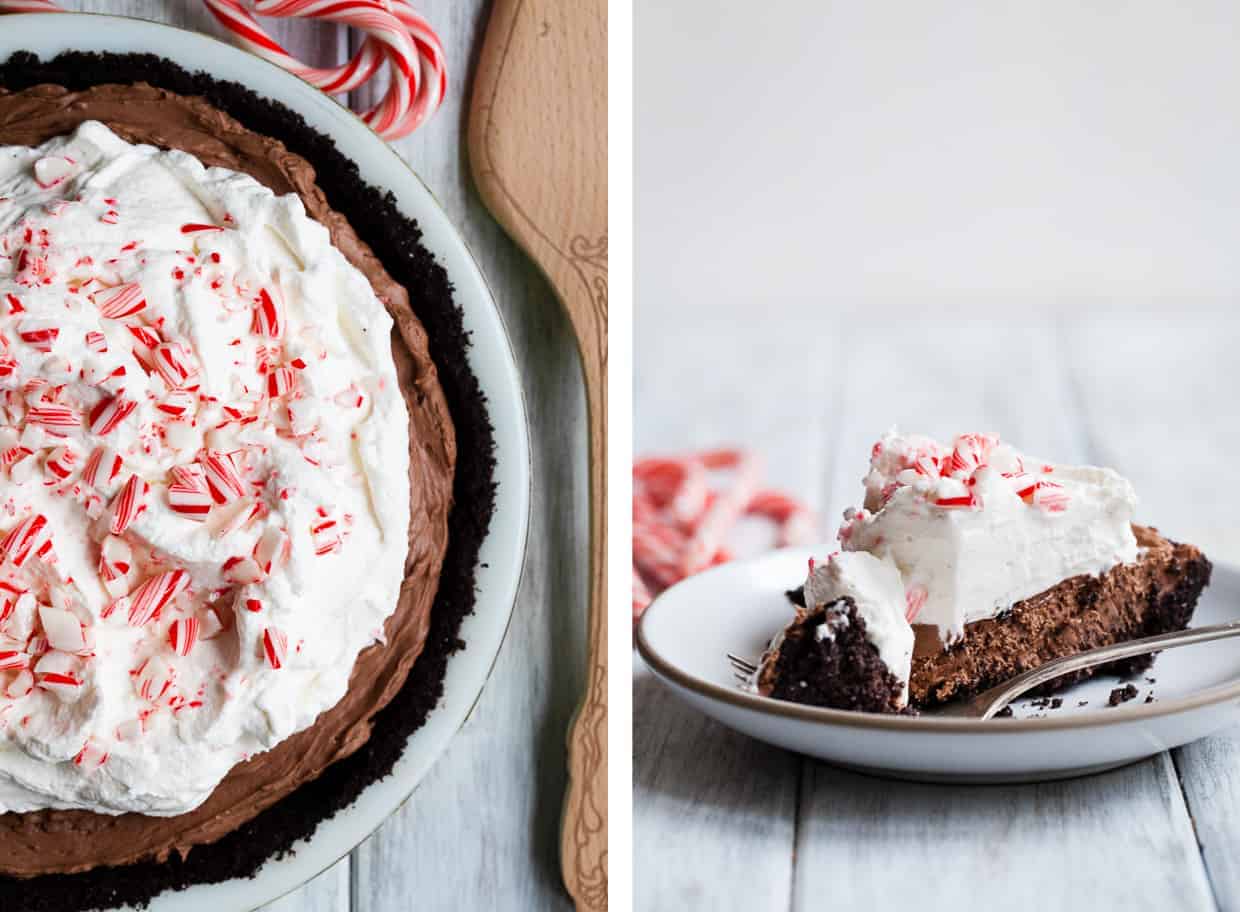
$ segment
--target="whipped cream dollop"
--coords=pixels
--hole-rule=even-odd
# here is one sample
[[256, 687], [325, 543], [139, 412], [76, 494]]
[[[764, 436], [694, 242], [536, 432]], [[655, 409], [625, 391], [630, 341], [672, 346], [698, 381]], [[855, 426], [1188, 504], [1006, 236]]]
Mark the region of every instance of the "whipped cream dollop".
[[[904, 685], [903, 700], [907, 703], [911, 661], [914, 642], [913, 631], [905, 616], [905, 589], [899, 572], [893, 563], [862, 551], [835, 553], [822, 562], [812, 562], [804, 588], [804, 597], [807, 610], [812, 611], [846, 596], [853, 600], [859, 617], [865, 621], [867, 640], [874, 645], [887, 668]], [[831, 632], [827, 624], [828, 629], [821, 635], [826, 638]]]
[[0, 147], [0, 812], [58, 808], [174, 816], [199, 806], [234, 765], [306, 727], [343, 697], [358, 652], [381, 638], [403, 580], [409, 518], [408, 419], [390, 351], [391, 319], [364, 276], [346, 261], [295, 195], [277, 196], [246, 174], [205, 166], [188, 154], [126, 143], [98, 121], [36, 148]]
[[960, 638], [966, 624], [996, 615], [1018, 602], [1079, 574], [1097, 575], [1137, 557], [1137, 544], [1131, 526], [1136, 499], [1131, 483], [1109, 468], [1057, 465], [1027, 457], [992, 434], [961, 434], [948, 446], [925, 437], [888, 432], [874, 447], [863, 509], [847, 511], [839, 535], [844, 551], [863, 551], [893, 562], [903, 579], [909, 621], [937, 627], [945, 644]]

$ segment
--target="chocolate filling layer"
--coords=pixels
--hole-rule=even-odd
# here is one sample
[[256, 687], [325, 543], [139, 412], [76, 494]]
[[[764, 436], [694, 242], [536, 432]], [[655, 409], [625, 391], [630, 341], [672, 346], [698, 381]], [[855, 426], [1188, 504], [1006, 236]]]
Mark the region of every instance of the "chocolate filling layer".
[[904, 686], [888, 669], [874, 646], [867, 638], [865, 620], [858, 613], [853, 599], [846, 596], [812, 611], [798, 610], [797, 620], [785, 630], [773, 661], [765, 662], [757, 682], [758, 692], [765, 696], [811, 705], [869, 712], [899, 712]]
[[[915, 642], [910, 683], [910, 701], [921, 709], [977, 693], [1055, 658], [1115, 643], [1185, 628], [1202, 590], [1209, 582], [1211, 565], [1196, 547], [1169, 541], [1150, 528], [1133, 526], [1142, 553], [1134, 563], [1118, 565], [1100, 576], [1078, 576], [1018, 603], [1001, 616], [968, 624], [962, 641], [944, 650], [937, 629], [914, 624]], [[1052, 689], [1060, 689], [1097, 674], [1132, 674], [1150, 666], [1152, 654], [1090, 669], [1054, 681]]]
[[56, 85], [40, 85], [17, 93], [0, 89], [0, 143], [35, 146], [90, 119], [102, 121], [126, 140], [188, 151], [207, 164], [247, 172], [277, 193], [297, 192], [309, 214], [327, 227], [336, 246], [367, 278], [396, 321], [392, 349], [410, 417], [411, 517], [405, 579], [397, 608], [386, 624], [387, 644], [368, 647], [356, 661], [347, 695], [307, 729], [233, 769], [204, 804], [188, 814], [167, 818], [129, 814], [111, 816], [79, 811], [54, 811], [0, 815], [0, 872], [22, 877], [157, 859], [220, 839], [363, 745], [370, 736], [374, 716], [396, 695], [427, 640], [431, 611], [447, 546], [456, 450], [454, 427], [429, 349], [428, 335], [410, 309], [407, 290], [392, 278], [342, 215], [331, 207], [317, 184], [314, 167], [279, 141], [254, 132], [200, 98], [189, 98], [147, 85], [102, 85], [77, 93]]

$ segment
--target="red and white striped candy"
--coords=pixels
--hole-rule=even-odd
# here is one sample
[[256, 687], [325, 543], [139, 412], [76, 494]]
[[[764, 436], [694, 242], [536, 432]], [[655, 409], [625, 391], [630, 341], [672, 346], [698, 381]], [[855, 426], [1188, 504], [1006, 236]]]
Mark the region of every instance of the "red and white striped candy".
[[189, 519], [199, 522], [205, 521], [214, 503], [208, 485], [205, 473], [199, 464], [174, 467], [171, 471], [173, 478], [168, 487], [168, 504], [173, 511]]
[[163, 340], [158, 331], [149, 326], [137, 325], [127, 325], [126, 328], [134, 340], [137, 346], [141, 348], [148, 357]]
[[35, 161], [33, 169], [36, 182], [42, 189], [49, 189], [58, 185], [70, 177], [76, 169], [74, 160], [66, 156], [45, 156]]
[[129, 597], [130, 604], [127, 619], [130, 626], [143, 626], [158, 619], [163, 608], [188, 588], [189, 582], [189, 575], [187, 571], [179, 569], [165, 572], [144, 581]]
[[176, 681], [176, 668], [159, 656], [152, 656], [130, 674], [134, 679], [135, 692], [143, 699], [152, 702], [162, 699]]
[[119, 426], [121, 422], [133, 412], [137, 404], [119, 394], [111, 398], [102, 400], [89, 413], [88, 420], [91, 433], [100, 436], [106, 435]]
[[1031, 501], [1034, 506], [1051, 513], [1064, 512], [1070, 504], [1070, 496], [1064, 488], [1057, 483], [1043, 480], [1038, 483], [1033, 493]]
[[0, 389], [14, 389], [20, 381], [20, 365], [16, 358], [8, 354], [0, 353]]
[[688, 576], [708, 567], [727, 534], [745, 510], [756, 491], [761, 469], [757, 459], [740, 451], [719, 451], [711, 454], [703, 454], [702, 461], [712, 468], [733, 468], [734, 476], [731, 486], [720, 493], [707, 509], [686, 546], [682, 561], [682, 572]]
[[185, 390], [173, 389], [166, 394], [162, 401], [155, 406], [156, 410], [172, 419], [183, 419], [191, 416], [197, 400], [194, 394]]
[[51, 485], [64, 483], [72, 476], [80, 460], [80, 455], [75, 448], [65, 445], [52, 449], [45, 462], [45, 471], [47, 475], [47, 484]]
[[339, 522], [334, 516], [320, 508], [320, 518], [311, 524], [310, 531], [315, 554], [321, 556], [332, 553], [337, 553], [342, 550], [343, 542], [342, 530]]
[[[723, 449], [677, 458], [640, 459], [633, 467], [633, 600], [634, 622], [654, 595], [688, 575], [690, 562], [699, 569], [730, 559], [731, 555], [721, 544], [741, 514], [747, 513], [764, 517], [777, 524], [780, 543], [797, 543], [814, 538], [814, 521], [811, 512], [791, 498], [777, 492], [756, 489], [756, 460], [740, 450]], [[709, 470], [733, 469], [732, 488], [712, 492], [709, 483]], [[691, 542], [696, 553], [688, 553]]]
[[1019, 497], [1027, 503], [1031, 503], [1033, 494], [1037, 487], [1038, 483], [1037, 479], [1033, 476], [1026, 473], [1020, 473], [1010, 477], [1010, 481], [1018, 497]]
[[85, 343], [88, 350], [97, 353], [106, 353], [108, 349], [106, 336], [101, 331], [88, 331], [85, 335]]
[[280, 338], [284, 331], [284, 320], [283, 303], [278, 294], [274, 295], [267, 289], [263, 287], [255, 300], [255, 304], [251, 331], [260, 336], [268, 338]]
[[439, 107], [446, 92], [446, 76], [442, 44], [424, 19], [412, 9], [407, 0], [341, 0], [332, 4], [307, 0], [255, 0], [247, 5], [260, 15], [282, 17], [304, 16], [338, 22], [364, 31], [367, 36], [347, 65], [324, 69], [309, 66], [294, 58], [261, 27], [242, 0], [205, 0], [208, 8], [245, 48], [292, 72], [329, 94], [349, 92], [374, 76], [386, 60], [391, 74], [389, 88], [381, 100], [361, 116], [383, 139], [396, 139], [413, 131]]
[[45, 654], [34, 666], [35, 683], [38, 687], [51, 693], [63, 702], [73, 702], [81, 695], [82, 683], [78, 669], [78, 663], [75, 657], [63, 652], [53, 651]]
[[264, 630], [263, 637], [263, 649], [268, 665], [273, 669], [280, 669], [286, 662], [288, 646], [287, 635], [279, 629], [274, 627], [269, 627]]
[[19, 338], [41, 352], [51, 352], [60, 332], [58, 326], [45, 320], [27, 320], [19, 324], [18, 331]]
[[100, 768], [108, 761], [109, 753], [96, 739], [89, 738], [74, 758], [74, 763], [85, 771], [90, 772]]
[[915, 585], [906, 589], [906, 620], [911, 624], [924, 606], [928, 593], [925, 587], [920, 585]]
[[225, 507], [218, 511], [223, 514], [221, 522], [217, 530], [219, 537], [226, 537], [243, 528], [247, 527], [251, 522], [264, 518], [269, 512], [267, 505], [262, 500], [255, 500], [243, 499], [230, 506]]
[[256, 559], [252, 557], [236, 556], [226, 560], [222, 566], [222, 575], [227, 582], [236, 585], [256, 584], [262, 581], [266, 575]]
[[20, 298], [16, 295], [8, 292], [5, 296], [5, 300], [8, 307], [8, 311], [9, 315], [13, 315], [24, 312], [25, 308]]
[[264, 532], [254, 547], [253, 556], [261, 571], [266, 575], [270, 575], [274, 570], [284, 565], [289, 560], [291, 544], [289, 537], [283, 529], [269, 526]]
[[117, 479], [124, 466], [122, 457], [109, 447], [102, 445], [96, 448], [84, 466], [82, 479], [85, 483], [106, 494], [110, 493], [114, 490]]
[[181, 656], [188, 656], [191, 652], [199, 637], [200, 623], [196, 617], [187, 617], [174, 620], [168, 629], [168, 642], [175, 653]]
[[[26, 642], [32, 634], [37, 607], [37, 603], [31, 593], [26, 591], [16, 593], [6, 590], [3, 606], [3, 617], [0, 621], [0, 629], [8, 639], [18, 642]], [[33, 654], [28, 645], [26, 652]]]
[[269, 371], [267, 378], [267, 393], [270, 398], [277, 398], [288, 395], [295, 390], [297, 381], [296, 373], [292, 368], [282, 365]]
[[0, 649], [0, 671], [8, 671], [28, 668], [30, 656], [21, 650], [4, 649]]
[[27, 420], [43, 429], [46, 433], [59, 437], [66, 436], [69, 431], [81, 427], [81, 415], [79, 411], [71, 406], [57, 403], [47, 403], [31, 407], [27, 413]]
[[183, 386], [197, 371], [188, 349], [178, 342], [160, 343], [153, 351], [154, 368], [169, 387], [176, 388]]
[[150, 489], [149, 483], [135, 475], [131, 474], [121, 491], [112, 503], [113, 516], [110, 526], [110, 532], [114, 535], [122, 535], [145, 508]]
[[97, 306], [102, 317], [110, 319], [122, 319], [143, 311], [147, 307], [147, 303], [143, 289], [138, 283], [127, 283], [92, 294], [92, 299]]
[[957, 436], [952, 454], [944, 467], [945, 474], [957, 475], [961, 474], [968, 475], [987, 462], [991, 452], [998, 442], [998, 435], [990, 434], [968, 433]]
[[113, 599], [119, 599], [129, 592], [132, 580], [134, 565], [132, 550], [127, 542], [115, 536], [106, 536], [100, 545], [100, 558], [97, 566], [101, 582]]
[[232, 454], [220, 451], [207, 451], [200, 461], [205, 473], [211, 496], [217, 504], [227, 504], [240, 499], [246, 492], [245, 482], [237, 468]]
[[936, 506], [945, 509], [965, 509], [972, 508], [978, 504], [971, 493], [967, 493], [962, 495], [956, 495], [937, 498], [932, 502]]
[[51, 531], [45, 516], [41, 514], [31, 514], [18, 523], [0, 542], [0, 556], [12, 562], [14, 566], [21, 567], [32, 553], [42, 557], [51, 550]]

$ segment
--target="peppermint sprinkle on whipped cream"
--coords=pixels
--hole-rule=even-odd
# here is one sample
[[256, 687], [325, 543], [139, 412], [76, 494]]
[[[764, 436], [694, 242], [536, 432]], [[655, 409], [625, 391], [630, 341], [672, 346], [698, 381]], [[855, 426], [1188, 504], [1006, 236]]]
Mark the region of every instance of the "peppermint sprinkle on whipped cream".
[[186, 153], [126, 143], [99, 122], [86, 122], [74, 133], [33, 148], [0, 146], [0, 812], [72, 807], [103, 813], [181, 814], [199, 805], [234, 765], [306, 727], [344, 696], [357, 653], [381, 638], [402, 583], [409, 521], [408, 418], [390, 353], [391, 319], [364, 276], [346, 261], [295, 195], [277, 196], [246, 174], [205, 166]]

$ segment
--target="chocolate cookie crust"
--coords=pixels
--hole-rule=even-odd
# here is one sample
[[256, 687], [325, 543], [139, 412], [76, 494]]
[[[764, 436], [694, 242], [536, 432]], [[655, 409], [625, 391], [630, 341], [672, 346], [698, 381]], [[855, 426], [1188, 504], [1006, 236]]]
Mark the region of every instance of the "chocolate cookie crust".
[[240, 85], [189, 72], [152, 55], [106, 55], [70, 53], [44, 63], [29, 54], [16, 54], [0, 67], [0, 87], [14, 92], [45, 83], [80, 91], [93, 85], [142, 82], [183, 95], [202, 97], [253, 132], [275, 137], [314, 166], [330, 207], [344, 215], [398, 283], [414, 291], [417, 314], [427, 333], [433, 358], [456, 432], [460, 455], [453, 484], [454, 508], [448, 518], [449, 540], [425, 649], [402, 689], [376, 717], [372, 736], [361, 748], [215, 844], [197, 847], [186, 857], [71, 875], [44, 876], [25, 880], [0, 879], [0, 909], [75, 910], [127, 903], [140, 904], [165, 889], [250, 875], [269, 857], [285, 852], [293, 842], [313, 832], [318, 822], [352, 801], [370, 782], [387, 774], [402, 751], [408, 734], [419, 726], [440, 697], [447, 656], [463, 645], [457, 637], [460, 621], [474, 606], [473, 580], [478, 551], [493, 512], [493, 438], [480, 388], [465, 362], [467, 339], [446, 273], [421, 244], [417, 224], [399, 213], [391, 196], [363, 183], [352, 163], [287, 107], [261, 98]]
[[[756, 683], [760, 694], [774, 698], [811, 705], [866, 712], [899, 712], [904, 686], [891, 673], [866, 635], [866, 625], [851, 597], [846, 596], [812, 611], [799, 608], [797, 619], [784, 632], [773, 662], [764, 657], [763, 668]], [[830, 635], [822, 638], [817, 632], [824, 626]]]

